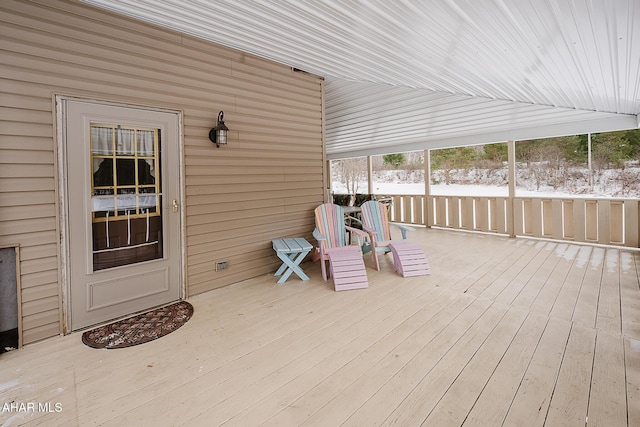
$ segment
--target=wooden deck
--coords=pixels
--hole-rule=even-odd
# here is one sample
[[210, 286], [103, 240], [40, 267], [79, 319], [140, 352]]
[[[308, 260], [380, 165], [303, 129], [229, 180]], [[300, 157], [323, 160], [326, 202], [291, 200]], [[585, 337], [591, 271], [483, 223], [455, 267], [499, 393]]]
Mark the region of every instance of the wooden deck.
[[432, 229], [415, 231], [410, 238], [425, 248], [433, 274], [404, 279], [392, 271], [392, 259], [381, 256], [381, 272], [373, 271], [370, 255], [366, 257], [370, 288], [334, 293], [331, 282], [322, 282], [319, 265], [306, 262], [302, 264], [312, 281], [303, 282], [294, 276], [281, 286], [273, 276], [264, 276], [191, 298], [195, 314], [183, 328], [161, 339], [140, 346], [117, 350], [95, 350], [84, 346], [78, 333], [40, 343], [0, 356], [0, 403], [51, 403], [52, 412], [1, 412], [0, 421], [7, 424], [149, 426], [180, 425], [279, 426], [371, 426], [375, 425], [428, 426], [640, 426], [640, 296], [638, 274], [640, 254], [633, 251], [473, 234]]

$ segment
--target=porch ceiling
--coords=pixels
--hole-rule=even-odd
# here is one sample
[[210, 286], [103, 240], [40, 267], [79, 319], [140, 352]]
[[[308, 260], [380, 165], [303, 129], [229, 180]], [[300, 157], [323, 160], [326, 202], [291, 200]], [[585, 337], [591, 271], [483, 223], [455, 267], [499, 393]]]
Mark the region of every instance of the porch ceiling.
[[639, 126], [640, 98], [640, 3], [636, 0], [441, 0], [426, 2], [419, 0], [369, 0], [365, 2], [330, 0], [231, 1], [181, 0], [82, 0], [101, 7], [263, 57], [324, 77], [326, 81], [325, 92], [327, 154], [331, 158], [559, 135], [634, 128]]

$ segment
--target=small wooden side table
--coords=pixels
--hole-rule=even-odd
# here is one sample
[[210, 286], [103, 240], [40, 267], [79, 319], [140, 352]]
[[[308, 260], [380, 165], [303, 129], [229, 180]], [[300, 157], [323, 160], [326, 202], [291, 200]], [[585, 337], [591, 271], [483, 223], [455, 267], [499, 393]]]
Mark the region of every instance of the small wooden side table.
[[292, 273], [296, 273], [302, 280], [309, 280], [309, 278], [303, 271], [299, 265], [305, 257], [313, 248], [311, 244], [303, 238], [285, 238], [272, 240], [273, 248], [277, 255], [283, 262], [283, 263], [273, 276], [281, 276], [277, 283], [280, 284], [285, 282]]

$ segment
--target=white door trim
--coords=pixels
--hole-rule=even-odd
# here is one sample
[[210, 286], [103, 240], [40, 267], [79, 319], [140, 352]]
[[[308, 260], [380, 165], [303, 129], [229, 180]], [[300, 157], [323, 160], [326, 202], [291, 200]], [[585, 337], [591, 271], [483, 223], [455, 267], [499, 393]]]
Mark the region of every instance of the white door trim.
[[59, 251], [61, 263], [59, 270], [59, 279], [61, 294], [61, 315], [62, 331], [65, 335], [71, 333], [71, 303], [70, 299], [71, 287], [69, 275], [69, 243], [68, 198], [66, 138], [66, 121], [65, 102], [72, 101], [101, 105], [139, 109], [157, 112], [175, 114], [177, 118], [178, 133], [177, 137], [179, 170], [178, 196], [180, 201], [179, 225], [180, 233], [179, 263], [180, 267], [180, 298], [184, 299], [188, 296], [186, 290], [186, 244], [185, 199], [184, 184], [185, 180], [183, 110], [166, 109], [128, 103], [123, 103], [58, 94], [54, 94], [53, 99], [55, 110], [56, 157], [55, 162], [57, 169], [58, 208], [60, 237]]

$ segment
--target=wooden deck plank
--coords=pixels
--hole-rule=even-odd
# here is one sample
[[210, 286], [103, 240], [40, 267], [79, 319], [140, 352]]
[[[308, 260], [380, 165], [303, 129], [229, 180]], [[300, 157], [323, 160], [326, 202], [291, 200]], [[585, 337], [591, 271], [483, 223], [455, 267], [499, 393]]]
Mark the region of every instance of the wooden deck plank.
[[591, 256], [580, 291], [574, 312], [573, 321], [590, 328], [595, 328], [597, 315], [600, 286], [604, 265], [604, 261], [605, 249], [598, 247], [594, 247]]
[[571, 245], [578, 251], [572, 261], [571, 266], [563, 283], [559, 293], [550, 311], [550, 316], [565, 320], [571, 320], [573, 317], [578, 298], [587, 269], [592, 250], [592, 246], [581, 246]]
[[[242, 372], [258, 364], [266, 357], [271, 357], [283, 348], [288, 348], [309, 335], [310, 331], [314, 331], [318, 322], [327, 325], [340, 321], [345, 322], [344, 318], [356, 312], [355, 322], [359, 312], [365, 309], [372, 300], [365, 298], [358, 299], [356, 294], [349, 297], [336, 299], [333, 303], [318, 305], [318, 300], [300, 301], [286, 310], [276, 310], [270, 315], [265, 315], [267, 322], [243, 325], [253, 333], [242, 333], [237, 330], [225, 334], [222, 340], [216, 340], [220, 346], [219, 351], [211, 352], [205, 360], [194, 361], [190, 364], [189, 374], [182, 377], [179, 383], [173, 385], [173, 389], [184, 390], [180, 398], [173, 397], [174, 401], [188, 400], [190, 395], [189, 389], [193, 393], [220, 384], [224, 385], [237, 371]], [[120, 395], [116, 402], [124, 407], [128, 407], [135, 392]], [[162, 393], [164, 384], [149, 383], [144, 391]], [[335, 292], [324, 288], [325, 299], [335, 297]], [[384, 294], [390, 289], [379, 286], [380, 297], [384, 300]], [[144, 413], [146, 408], [139, 410], [134, 406], [130, 409], [136, 414]], [[170, 406], [163, 406], [160, 412], [169, 411]], [[381, 305], [371, 305], [370, 309], [374, 310]], [[428, 288], [418, 289], [418, 292], [426, 292]], [[210, 359], [212, 363], [205, 363]]]
[[[458, 276], [457, 282], [454, 277], [450, 289], [462, 292], [473, 292], [471, 289], [478, 292], [479, 287], [483, 289], [491, 283], [489, 278], [494, 271], [503, 271], [499, 266], [506, 258], [510, 258], [514, 254], [522, 254], [524, 252], [518, 252], [518, 248], [521, 246], [520, 241], [510, 240], [505, 238], [504, 244], [497, 248], [495, 252], [491, 254], [491, 256], [486, 258], [484, 262], [470, 275]], [[516, 255], [511, 260], [518, 259]], [[483, 288], [483, 283], [486, 283]]]
[[599, 330], [597, 335], [590, 396], [587, 417], [587, 426], [604, 426], [608, 427], [627, 426], [627, 415], [626, 386], [624, 360], [624, 344], [621, 336], [615, 336]]
[[549, 258], [532, 276], [522, 290], [513, 301], [513, 304], [527, 309], [531, 309], [542, 312], [546, 314], [552, 305], [569, 268], [570, 264], [564, 258], [565, 252], [570, 249], [568, 244], [559, 244], [554, 248], [553, 253], [549, 254]]
[[[542, 249], [518, 274], [496, 297], [496, 301], [506, 304], [512, 304], [521, 293], [530, 286], [533, 288], [541, 287], [555, 265], [550, 265], [557, 261], [552, 255], [557, 245], [556, 243], [546, 242], [539, 242], [544, 245]], [[551, 263], [546, 262], [548, 259]]]
[[505, 425], [584, 426], [588, 415], [590, 424], [640, 426], [640, 288], [638, 284], [639, 251], [578, 245], [420, 228], [409, 237], [424, 249], [432, 269], [430, 276], [403, 278], [394, 271], [391, 256], [381, 256], [381, 271], [374, 271], [370, 254], [364, 255], [370, 288], [339, 293], [333, 291], [333, 282], [321, 280], [319, 263], [302, 263], [310, 281], [291, 281], [279, 286], [271, 273], [188, 299], [195, 307], [194, 317], [178, 331], [143, 345], [119, 350], [97, 351], [81, 344], [78, 332], [0, 355], [0, 402], [62, 402], [62, 413], [0, 413], [0, 425], [140, 425], [222, 425], [235, 426], [284, 424], [325, 425]]
[[470, 412], [463, 425], [476, 426], [501, 425], [507, 414], [516, 393], [541, 337], [547, 325], [547, 317], [531, 312], [506, 351], [504, 356], [496, 367], [495, 371]]
[[620, 253], [620, 286], [621, 308], [621, 317], [622, 331], [624, 336], [638, 340], [640, 340], [640, 301], [635, 297], [639, 291], [640, 283], [638, 279], [638, 268], [639, 254], [625, 251]]
[[[283, 409], [293, 405], [301, 396], [304, 402], [308, 393], [317, 393], [322, 391], [324, 382], [330, 380], [327, 368], [340, 369], [346, 365], [339, 365], [340, 359], [344, 359], [344, 350], [338, 350], [335, 357], [324, 359], [318, 366], [323, 369], [306, 372], [284, 387], [278, 395], [271, 396], [267, 399], [256, 403], [246, 415], [235, 421], [232, 425], [242, 425], [253, 420], [265, 420], [271, 417], [295, 416], [295, 414], [287, 413], [281, 413]], [[449, 316], [462, 310], [468, 305], [469, 301], [464, 302], [459, 300], [450, 305], [446, 305], [435, 312], [430, 324], [433, 331], [428, 334], [432, 334], [439, 330], [439, 324], [445, 323]], [[346, 359], [348, 363], [354, 361], [354, 357], [361, 353], [349, 352], [350, 359]], [[302, 397], [300, 390], [305, 390]], [[319, 376], [320, 371], [324, 373]]]
[[[548, 315], [552, 309], [560, 294], [564, 286], [567, 285], [567, 278], [578, 252], [578, 247], [574, 245], [558, 245], [557, 249], [553, 256], [559, 259], [554, 268], [548, 277], [543, 286], [537, 294], [531, 304], [530, 309], [540, 313]], [[532, 295], [529, 292], [527, 296]]]
[[511, 265], [505, 268], [501, 273], [479, 296], [490, 299], [496, 299], [506, 288], [510, 287], [515, 280], [530, 263], [534, 259], [543, 251], [546, 245], [546, 242], [539, 242], [529, 241], [528, 249], [523, 256], [519, 258]]
[[[224, 321], [213, 336], [192, 337], [187, 333], [183, 339], [206, 339], [205, 344], [200, 348], [202, 358], [183, 360], [185, 374], [176, 381], [171, 371], [184, 355], [167, 355], [159, 361], [148, 363], [159, 371], [157, 375], [144, 375], [139, 361], [132, 361], [130, 365], [124, 365], [116, 375], [124, 379], [129, 375], [142, 377], [134, 383], [124, 381], [122, 386], [104, 391], [93, 379], [97, 375], [108, 375], [109, 364], [97, 368], [84, 370], [78, 372], [78, 385], [81, 391], [87, 398], [102, 397], [98, 399], [89, 399], [86, 406], [79, 408], [81, 414], [91, 414], [101, 407], [109, 406], [115, 402], [124, 410], [134, 410], [141, 404], [137, 401], [141, 389], [156, 397], [162, 393], [166, 386], [177, 388], [185, 382], [202, 376], [214, 370], [234, 363], [244, 355], [257, 352], [283, 336], [313, 322], [324, 315], [336, 315], [343, 305], [337, 303], [330, 309], [313, 311], [313, 307], [332, 294], [325, 289], [317, 288], [314, 299], [314, 290], [309, 289], [307, 293], [292, 292], [289, 298], [282, 298], [277, 301], [269, 301], [261, 308], [255, 310], [263, 316], [257, 317], [250, 311], [238, 310], [231, 316], [236, 322], [226, 327]], [[356, 297], [343, 299], [343, 302], [352, 302], [357, 308]], [[216, 360], [214, 365], [202, 364], [208, 359]]]
[[[348, 310], [342, 308], [343, 313], [333, 312], [325, 319], [317, 319], [325, 326], [318, 330], [313, 324], [294, 333], [285, 335], [271, 346], [244, 355], [232, 364], [208, 373], [204, 373], [181, 387], [183, 392], [179, 398], [171, 394], [162, 397], [166, 404], [165, 419], [178, 423], [185, 416], [174, 419], [171, 409], [173, 404], [192, 405], [206, 405], [212, 398], [220, 404], [211, 405], [211, 414], [207, 421], [221, 423], [235, 415], [234, 409], [239, 412], [255, 401], [245, 399], [252, 387], [256, 393], [265, 393], [291, 380], [290, 376], [299, 374], [323, 358], [327, 357], [360, 336], [377, 332], [370, 330], [377, 325], [382, 331], [386, 325], [385, 320], [392, 324], [393, 319], [383, 318], [389, 314], [382, 305], [363, 297], [363, 301]], [[415, 301], [422, 302], [431, 298], [442, 304], [433, 287], [425, 287], [414, 294]], [[388, 299], [391, 307], [410, 310], [403, 299]], [[127, 421], [137, 421], [146, 419], [137, 409], [128, 415]], [[257, 382], [262, 387], [253, 387]], [[253, 399], [261, 397], [256, 394]]]
[[[492, 268], [486, 269], [483, 274], [479, 274], [468, 285], [464, 292], [477, 296], [481, 295], [484, 291], [496, 281], [508, 282], [510, 278], [499, 278], [519, 263], [521, 258], [527, 258], [527, 254], [532, 257], [534, 254], [532, 250], [534, 242], [530, 240], [519, 239], [510, 241], [502, 247], [510, 250], [502, 256], [498, 253], [493, 259]], [[484, 296], [489, 297], [489, 295]]]
[[418, 402], [414, 397], [408, 397], [447, 353], [450, 349], [482, 315], [491, 304], [487, 301], [478, 301], [474, 304], [465, 307], [463, 311], [448, 311], [434, 323], [432, 339], [378, 390], [344, 423], [345, 426], [354, 425], [377, 425], [390, 423], [388, 415], [394, 416], [393, 411], [402, 405], [406, 406]]
[[565, 350], [571, 327], [570, 322], [551, 318], [535, 351], [534, 355], [516, 394], [503, 425], [516, 427], [525, 426], [531, 427], [544, 425]]
[[506, 314], [505, 307], [494, 303], [467, 331], [433, 367], [421, 380], [402, 403], [384, 422], [399, 425], [420, 425], [447, 392], [462, 370], [474, 356], [490, 334], [495, 329]]
[[476, 352], [446, 393], [424, 420], [422, 425], [426, 426], [437, 425], [462, 425], [468, 414], [493, 373], [494, 368], [500, 361], [512, 340], [526, 318], [526, 312], [511, 307], [505, 316], [491, 333], [478, 351]]
[[[393, 375], [404, 366], [430, 342], [440, 330], [432, 324], [433, 315], [418, 327], [405, 323], [400, 326], [411, 328], [400, 335], [404, 340], [394, 347], [384, 346], [379, 349], [369, 348], [342, 368], [343, 374], [339, 376], [339, 381], [325, 381], [309, 393], [305, 398], [311, 406], [320, 407], [311, 416], [304, 420], [304, 424], [321, 426], [326, 425], [339, 425], [360, 406]], [[399, 335], [400, 329], [396, 328], [388, 338]], [[325, 402], [326, 396], [330, 398], [325, 404], [317, 405], [318, 401]], [[305, 403], [299, 400], [296, 405]], [[372, 356], [376, 359], [371, 360]]]
[[545, 426], [556, 426], [585, 427], [586, 421], [588, 404], [591, 385], [592, 369], [594, 357], [596, 333], [595, 329], [573, 324], [563, 358], [555, 389], [550, 403]]
[[625, 357], [627, 397], [628, 417], [628, 426], [634, 426], [640, 425], [640, 340], [629, 338], [625, 338]]
[[620, 311], [621, 307], [620, 298], [620, 271], [619, 250], [611, 248], [606, 250], [605, 257], [605, 264], [603, 269], [598, 306], [596, 324], [597, 329], [619, 334], [622, 332]]
[[[256, 420], [266, 420], [266, 415], [270, 410], [275, 413], [281, 409], [284, 403], [275, 402], [271, 399], [267, 399], [258, 402], [247, 412], [241, 416], [232, 420], [231, 425], [245, 425]], [[432, 278], [436, 279], [436, 284], [442, 280], [447, 280], [454, 272], [457, 274], [469, 274], [477, 268], [477, 265], [482, 265], [484, 260], [481, 256], [470, 262], [456, 268], [447, 268], [439, 270]], [[450, 255], [446, 255], [445, 260], [451, 263], [451, 267], [455, 267], [455, 262]], [[299, 388], [291, 385], [293, 384], [288, 384], [287, 394], [291, 390], [295, 390]], [[414, 278], [410, 279], [402, 279], [401, 283], [409, 282], [409, 280], [414, 280], [418, 282], [419, 278]], [[447, 251], [447, 244], [440, 248], [446, 253]], [[294, 385], [301, 383], [297, 379]], [[452, 256], [455, 252], [455, 249], [451, 254]], [[293, 402], [293, 397], [290, 398]], [[456, 246], [454, 241], [454, 247]]]
[[[388, 348], [392, 347], [414, 328], [447, 305], [449, 298], [436, 291], [420, 299], [416, 299], [408, 306], [400, 307], [399, 310], [415, 313], [407, 319], [406, 315], [391, 314], [386, 310], [378, 310], [374, 316], [369, 316], [362, 320], [360, 327], [367, 329], [353, 332], [354, 327], [346, 324], [344, 331], [326, 330], [326, 343], [315, 348], [312, 353], [302, 355], [292, 363], [302, 365], [300, 370], [287, 369], [291, 375], [284, 376], [275, 370], [268, 376], [253, 378], [253, 386], [248, 389], [250, 395], [246, 391], [232, 397], [219, 406], [211, 409], [194, 419], [195, 423], [206, 421], [225, 421], [232, 420], [234, 424], [240, 422], [235, 416], [255, 406], [261, 411], [265, 419], [277, 414], [287, 400], [297, 401], [303, 389], [310, 393], [320, 383], [346, 379], [337, 372], [348, 372], [352, 375], [351, 367], [361, 359], [365, 366], [368, 360], [375, 361], [377, 356]], [[254, 413], [246, 422], [253, 424], [260, 418]], [[295, 396], [287, 398], [289, 391], [295, 391]], [[263, 393], [266, 385], [273, 393]], [[364, 352], [370, 359], [361, 356]], [[351, 336], [351, 341], [344, 341]], [[278, 398], [273, 402], [272, 397]], [[358, 369], [363, 367], [357, 364]]]

